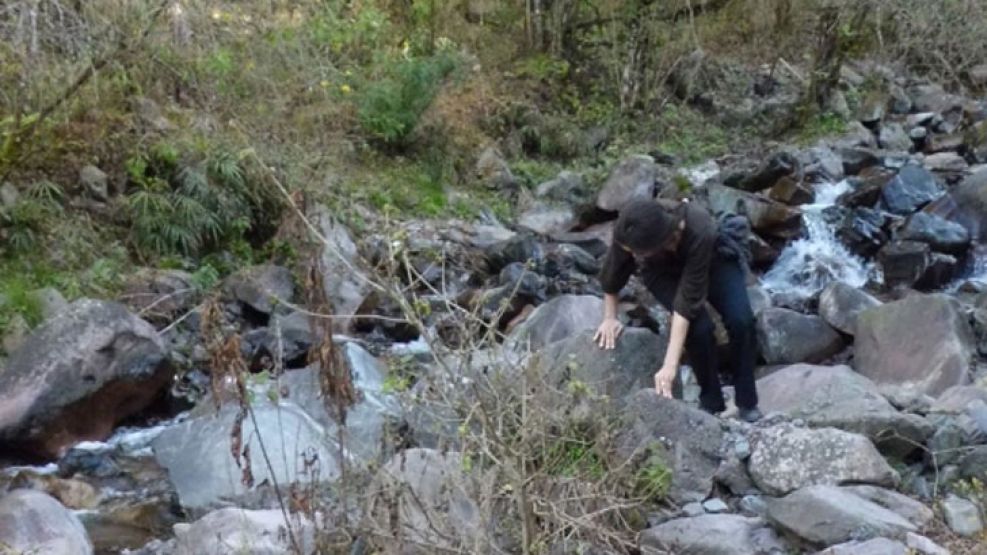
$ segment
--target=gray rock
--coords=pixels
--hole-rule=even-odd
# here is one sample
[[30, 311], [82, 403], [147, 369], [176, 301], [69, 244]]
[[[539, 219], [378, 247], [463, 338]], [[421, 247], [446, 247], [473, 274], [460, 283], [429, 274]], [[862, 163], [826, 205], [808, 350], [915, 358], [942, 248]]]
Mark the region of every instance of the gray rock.
[[744, 495], [757, 493], [757, 489], [750, 477], [745, 463], [740, 459], [729, 456], [722, 461], [714, 477], [715, 481], [722, 486], [735, 495]]
[[770, 296], [765, 289], [759, 286], [748, 287], [748, 295], [751, 305], [752, 310], [755, 316], [759, 315], [763, 310], [772, 306], [772, 301]]
[[971, 238], [969, 231], [961, 225], [938, 216], [924, 212], [917, 212], [908, 218], [905, 224], [898, 234], [898, 239], [928, 243], [932, 249], [941, 252], [953, 254], [964, 254], [971, 244]]
[[861, 541], [882, 537], [904, 539], [906, 533], [917, 531], [914, 525], [896, 513], [841, 488], [827, 485], [817, 485], [804, 488], [790, 494], [783, 498], [767, 500], [769, 520], [786, 531], [799, 537], [811, 544], [821, 547], [826, 547], [853, 540]]
[[920, 84], [908, 88], [908, 92], [912, 98], [913, 102], [913, 109], [919, 112], [924, 112], [943, 113], [955, 107], [963, 105], [959, 97], [946, 93], [942, 86], [937, 84]]
[[902, 115], [909, 114], [914, 106], [911, 98], [903, 88], [895, 84], [891, 84], [889, 87], [889, 93], [891, 97], [890, 108], [892, 113]]
[[0, 373], [0, 439], [44, 457], [58, 457], [76, 442], [91, 439], [104, 439], [109, 436], [115, 424], [148, 406], [171, 379], [172, 371], [166, 359], [162, 342], [156, 331], [146, 322], [134, 316], [118, 303], [81, 299], [71, 304], [68, 310], [37, 328], [9, 358], [6, 371]]
[[103, 202], [107, 201], [109, 197], [108, 176], [103, 171], [96, 167], [91, 165], [87, 165], [80, 170], [79, 180], [85, 190], [93, 199]]
[[554, 201], [576, 204], [582, 204], [588, 200], [588, 196], [586, 184], [581, 174], [568, 171], [561, 171], [555, 179], [540, 184], [536, 189], [536, 194], [539, 198], [543, 198]]
[[429, 555], [437, 550], [461, 550], [468, 553], [486, 553], [492, 550], [491, 526], [484, 522], [479, 507], [474, 499], [472, 481], [463, 473], [463, 461], [461, 455], [455, 452], [441, 453], [433, 450], [416, 448], [403, 451], [382, 466], [370, 488], [370, 500], [368, 511], [374, 528], [382, 534], [381, 538], [392, 538], [385, 547], [385, 552], [399, 552], [394, 549], [401, 546], [400, 553]]
[[898, 481], [898, 475], [881, 456], [872, 443], [864, 436], [831, 428], [805, 429], [782, 425], [760, 431], [749, 462], [750, 475], [762, 491], [772, 495], [783, 495], [794, 490], [811, 485], [837, 485], [849, 483], [866, 483], [892, 486]]
[[518, 225], [524, 228], [540, 234], [548, 235], [557, 232], [564, 232], [571, 228], [575, 221], [575, 214], [571, 207], [542, 202], [538, 202], [530, 208], [524, 211], [518, 218]]
[[962, 449], [965, 443], [966, 435], [962, 426], [953, 419], [946, 419], [936, 430], [933, 436], [929, 438], [927, 445], [929, 452], [929, 460], [937, 465], [946, 465], [956, 462], [962, 455]]
[[842, 337], [819, 316], [805, 315], [785, 308], [767, 308], [758, 313], [756, 328], [761, 353], [768, 364], [789, 364], [803, 362], [819, 362], [839, 352], [845, 346]]
[[867, 541], [855, 541], [838, 544], [817, 553], [814, 555], [910, 555], [907, 547], [900, 542], [884, 538], [875, 538]]
[[926, 156], [922, 164], [931, 171], [944, 172], [961, 172], [967, 169], [969, 165], [964, 158], [955, 152], [940, 152]]
[[773, 532], [769, 530], [761, 519], [732, 515], [704, 515], [694, 517], [671, 520], [641, 533], [639, 544], [643, 553], [649, 553], [649, 550], [662, 550], [673, 553], [694, 553], [706, 555], [766, 555], [785, 552], [785, 547]]
[[503, 191], [511, 191], [517, 189], [519, 182], [511, 171], [509, 166], [498, 149], [492, 145], [483, 150], [477, 160], [475, 168], [476, 176], [481, 183], [488, 188]]
[[743, 191], [756, 192], [771, 188], [784, 177], [792, 175], [799, 171], [800, 167], [799, 163], [792, 154], [782, 151], [771, 156], [753, 172], [734, 183], [727, 183]]
[[760, 517], [766, 517], [768, 510], [764, 495], [745, 495], [740, 502], [740, 509], [745, 513]]
[[865, 435], [875, 442], [880, 450], [890, 454], [902, 456], [914, 451], [917, 445], [922, 445], [934, 431], [932, 425], [917, 415], [898, 412], [881, 394], [874, 383], [846, 366], [823, 367], [800, 364], [787, 367], [758, 380], [757, 385], [761, 409], [768, 412], [780, 412], [791, 418], [801, 419], [815, 427], [832, 427]]
[[943, 194], [943, 190], [935, 178], [927, 169], [914, 165], [907, 165], [883, 188], [881, 196], [884, 205], [891, 213], [906, 215], [937, 199]]
[[889, 123], [881, 126], [878, 138], [879, 147], [894, 151], [901, 151], [908, 152], [913, 146], [913, 142], [900, 123]]
[[170, 322], [173, 317], [192, 309], [197, 297], [197, 289], [191, 274], [178, 270], [160, 270], [148, 268], [142, 268], [126, 280], [118, 300], [143, 318], [153, 322]]
[[928, 538], [914, 533], [908, 533], [906, 536], [906, 543], [908, 548], [920, 555], [950, 555], [950, 551], [940, 546]]
[[[842, 156], [844, 149], [873, 148], [877, 146], [877, 140], [873, 133], [859, 121], [854, 120], [848, 123], [846, 127], [846, 131], [838, 140], [834, 141], [833, 145]], [[848, 165], [844, 157], [844, 172], [848, 175], [856, 175], [862, 168], [852, 163]]]
[[247, 553], [269, 555], [298, 555], [298, 551], [294, 549], [288, 535], [289, 528], [301, 553], [307, 555], [316, 553], [315, 526], [303, 516], [293, 515], [290, 522], [286, 522], [281, 510], [246, 510], [238, 508], [225, 508], [207, 514], [195, 522], [174, 524], [175, 544], [173, 555], [226, 555], [232, 553]]
[[923, 141], [927, 138], [928, 134], [927, 128], [923, 127], [913, 127], [909, 132], [909, 137], [914, 141]]
[[530, 349], [535, 352], [551, 343], [569, 338], [575, 335], [596, 330], [603, 313], [603, 302], [600, 298], [589, 295], [561, 295], [538, 307], [511, 335], [511, 340], [516, 341], [519, 348]]
[[817, 165], [825, 177], [832, 181], [838, 181], [844, 177], [842, 161], [838, 155], [830, 148], [823, 146], [812, 147], [810, 151], [813, 161], [813, 165]]
[[934, 512], [923, 504], [895, 491], [873, 486], [857, 485], [842, 488], [862, 498], [877, 504], [901, 516], [910, 522], [917, 528], [922, 529], [934, 519]]
[[639, 391], [627, 398], [616, 440], [618, 460], [624, 461], [658, 455], [671, 470], [671, 482], [668, 496], [676, 503], [700, 502], [707, 498], [713, 487], [713, 479], [720, 464], [723, 435], [719, 420], [715, 417], [678, 401], [659, 397], [652, 388]]
[[225, 288], [230, 296], [257, 311], [264, 314], [271, 314], [280, 303], [293, 301], [295, 288], [292, 274], [288, 269], [280, 266], [265, 264], [248, 268], [228, 278]]
[[697, 502], [692, 502], [684, 505], [682, 509], [683, 514], [687, 517], [693, 517], [702, 515], [706, 513], [703, 503]]
[[857, 317], [863, 310], [882, 304], [877, 299], [859, 289], [841, 282], [833, 282], [822, 291], [819, 300], [819, 314], [827, 324], [848, 335], [853, 335], [855, 330]]
[[57, 289], [50, 287], [35, 290], [30, 293], [31, 298], [40, 306], [42, 317], [47, 320], [56, 316], [68, 310], [69, 304]]
[[712, 498], [712, 499], [705, 501], [702, 505], [706, 512], [711, 513], [721, 513], [728, 512], [729, 508], [721, 499], [717, 498]]
[[723, 212], [744, 213], [749, 219], [753, 230], [766, 236], [784, 239], [790, 239], [796, 237], [801, 231], [802, 222], [801, 217], [801, 212], [795, 208], [759, 195], [715, 183], [709, 183], [707, 186], [709, 207], [714, 212]]
[[7, 208], [11, 208], [18, 203], [19, 195], [17, 188], [9, 182], [0, 183], [0, 207]]
[[973, 334], [968, 322], [953, 300], [943, 295], [914, 294], [898, 301], [863, 311], [858, 317], [854, 365], [857, 371], [879, 384], [897, 384], [920, 392], [938, 395], [950, 387], [966, 383], [974, 346]]
[[938, 115], [933, 112], [920, 112], [918, 113], [910, 114], [906, 119], [906, 125], [910, 127], [930, 125], [936, 117]]
[[11, 550], [11, 553], [39, 555], [93, 555], [93, 548], [85, 528], [77, 516], [47, 494], [32, 490], [23, 489], [10, 492], [0, 498], [0, 547]]
[[935, 204], [936, 212], [941, 215], [959, 223], [968, 229], [975, 240], [982, 241], [987, 237], [987, 168], [984, 168], [967, 177], [957, 185], [951, 189], [948, 197]]
[[877, 126], [885, 116], [886, 110], [886, 100], [883, 95], [875, 94], [866, 98], [861, 107], [858, 118], [860, 122], [872, 128]]
[[932, 265], [933, 258], [929, 244], [921, 242], [896, 240], [884, 246], [878, 254], [877, 258], [882, 270], [884, 285], [890, 288], [909, 288], [915, 286], [926, 274]]
[[[318, 206], [310, 217], [325, 239], [320, 258], [320, 267], [323, 278], [323, 287], [326, 297], [330, 300], [337, 315], [351, 315], [356, 313], [371, 288], [364, 270], [360, 265], [357, 248], [348, 229], [333, 217], [329, 210], [322, 206]], [[348, 331], [352, 324], [352, 319], [338, 317], [334, 320], [333, 329], [338, 332]], [[473, 229], [476, 235], [498, 234], [502, 231], [495, 226], [477, 226]]]
[[645, 155], [635, 155], [624, 159], [613, 168], [597, 197], [597, 205], [600, 209], [608, 211], [619, 211], [623, 205], [632, 200], [650, 199], [655, 196], [655, 182], [657, 175], [657, 167], [652, 157]]
[[980, 533], [984, 528], [984, 524], [978, 507], [972, 502], [954, 495], [949, 495], [943, 502], [943, 512], [947, 525], [956, 533], [965, 537], [972, 537]]
[[[875, 151], [871, 148], [865, 148], [868, 146], [876, 146], [876, 139], [870, 131], [861, 126], [857, 132], [864, 137], [858, 141], [862, 146], [858, 147], [840, 148], [838, 152], [843, 161], [844, 173], [849, 176], [856, 175], [869, 168], [880, 165], [881, 159]], [[865, 145], [866, 140], [869, 136], [869, 144]], [[850, 129], [855, 128], [851, 123]]]

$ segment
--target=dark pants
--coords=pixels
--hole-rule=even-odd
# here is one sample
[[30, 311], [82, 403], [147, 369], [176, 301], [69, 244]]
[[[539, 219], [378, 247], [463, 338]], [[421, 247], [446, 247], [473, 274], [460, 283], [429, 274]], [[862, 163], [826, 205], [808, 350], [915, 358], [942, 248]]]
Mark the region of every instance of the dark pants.
[[[758, 403], [754, 377], [754, 370], [757, 354], [757, 343], [754, 318], [747, 292], [745, 271], [737, 261], [715, 257], [711, 263], [707, 299], [721, 316], [730, 340], [731, 369], [733, 374], [737, 405], [741, 408], [755, 408]], [[700, 403], [703, 408], [712, 412], [721, 412], [725, 407], [718, 372], [717, 349], [714, 323], [705, 309], [690, 324], [685, 344], [685, 348], [701, 389]], [[660, 303], [670, 312], [678, 283], [677, 276], [656, 275], [647, 280], [647, 287]]]

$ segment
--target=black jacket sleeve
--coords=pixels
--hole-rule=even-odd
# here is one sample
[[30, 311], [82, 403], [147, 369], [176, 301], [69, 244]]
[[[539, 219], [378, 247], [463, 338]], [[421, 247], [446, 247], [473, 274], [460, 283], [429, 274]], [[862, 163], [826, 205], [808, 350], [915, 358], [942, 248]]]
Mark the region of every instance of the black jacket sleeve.
[[604, 293], [616, 295], [625, 286], [629, 279], [635, 268], [635, 263], [632, 255], [614, 243], [610, 247], [604, 260], [600, 274], [600, 282]]
[[717, 235], [710, 229], [694, 237], [687, 247], [686, 258], [681, 276], [673, 303], [673, 310], [691, 322], [699, 314], [707, 297], [710, 265]]

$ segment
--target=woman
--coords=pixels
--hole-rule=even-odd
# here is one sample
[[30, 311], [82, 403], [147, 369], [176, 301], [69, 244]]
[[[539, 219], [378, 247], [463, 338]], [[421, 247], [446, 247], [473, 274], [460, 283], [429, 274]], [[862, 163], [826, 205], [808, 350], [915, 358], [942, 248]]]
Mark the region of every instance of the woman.
[[694, 371], [701, 388], [700, 406], [709, 413], [716, 414], [726, 410], [718, 375], [714, 324], [704, 305], [707, 300], [721, 316], [729, 335], [737, 405], [741, 419], [752, 423], [760, 418], [754, 375], [757, 348], [754, 318], [747, 292], [745, 255], [738, 243], [720, 234], [715, 220], [707, 211], [690, 203], [659, 200], [630, 202], [621, 211], [613, 232], [613, 242], [605, 259], [600, 278], [605, 297], [603, 320], [593, 338], [601, 348], [613, 349], [623, 328], [617, 317], [618, 294], [634, 271], [638, 269], [643, 282], [660, 303], [671, 312], [670, 337], [663, 365], [655, 375], [655, 386], [658, 394], [670, 397], [684, 348], [688, 350]]

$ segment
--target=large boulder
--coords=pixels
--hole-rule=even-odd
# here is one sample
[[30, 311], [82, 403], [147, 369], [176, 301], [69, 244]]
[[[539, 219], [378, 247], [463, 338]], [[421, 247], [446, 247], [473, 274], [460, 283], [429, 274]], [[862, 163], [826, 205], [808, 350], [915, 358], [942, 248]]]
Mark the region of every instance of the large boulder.
[[598, 297], [587, 295], [561, 295], [538, 307], [512, 334], [512, 339], [517, 341], [519, 347], [536, 351], [553, 342], [569, 338], [577, 334], [595, 330], [598, 326], [603, 314], [603, 301]]
[[864, 436], [831, 428], [808, 429], [782, 425], [760, 431], [756, 437], [749, 463], [750, 474], [757, 486], [763, 491], [772, 495], [784, 495], [794, 490], [807, 486], [820, 484], [837, 485], [852, 483], [866, 483], [882, 485], [894, 485], [898, 479], [898, 475], [888, 464], [870, 441]]
[[816, 547], [826, 547], [854, 540], [866, 540], [881, 537], [904, 540], [906, 533], [917, 531], [917, 526], [897, 513], [842, 488], [829, 485], [815, 485], [798, 490], [782, 498], [766, 500], [769, 520], [787, 532], [800, 538], [810, 545]]
[[[268, 555], [308, 555], [316, 553], [315, 525], [303, 517], [295, 515], [287, 523], [282, 510], [246, 510], [239, 508], [223, 508], [209, 513], [193, 523], [179, 523], [174, 526], [175, 538], [174, 551], [169, 555], [226, 555], [232, 553], [250, 553]], [[292, 546], [293, 539], [298, 549]]]
[[0, 548], [4, 553], [9, 549], [11, 553], [39, 555], [93, 555], [93, 548], [85, 528], [77, 516], [47, 494], [31, 490], [15, 490], [0, 498]]
[[474, 496], [474, 487], [470, 478], [464, 471], [463, 457], [457, 452], [442, 453], [429, 449], [414, 448], [399, 453], [382, 466], [370, 488], [369, 516], [384, 553], [429, 554], [438, 551], [455, 551], [481, 554], [495, 551], [490, 524], [486, 523]]
[[884, 207], [889, 211], [896, 214], [907, 215], [940, 197], [944, 192], [934, 176], [927, 169], [914, 165], [907, 165], [883, 188], [881, 197]]
[[934, 431], [932, 425], [917, 415], [898, 412], [879, 392], [876, 384], [846, 366], [823, 367], [801, 364], [787, 367], [758, 380], [757, 387], [761, 409], [770, 412], [781, 412], [792, 418], [801, 418], [814, 427], [831, 427], [866, 435], [883, 451], [898, 455], [907, 454], [926, 441]]
[[[311, 219], [324, 240], [319, 262], [325, 296], [332, 304], [335, 314], [343, 316], [356, 314], [364, 299], [371, 289], [369, 279], [360, 264], [357, 247], [348, 229], [334, 217], [325, 207], [320, 206], [315, 209]], [[351, 318], [337, 317], [334, 321], [334, 329], [338, 331], [347, 331], [352, 323]]]
[[836, 229], [836, 237], [856, 255], [866, 257], [873, 256], [888, 239], [888, 235], [884, 229], [886, 218], [882, 212], [866, 207], [857, 207], [849, 209], [838, 206], [834, 206], [824, 209], [824, 216]]
[[789, 152], [780, 152], [773, 155], [764, 162], [754, 172], [739, 176], [739, 178], [729, 179], [726, 184], [745, 191], [756, 192], [771, 188], [783, 178], [797, 173], [800, 169], [799, 161]]
[[896, 384], [915, 391], [937, 396], [949, 387], [967, 383], [971, 359], [975, 348], [973, 333], [966, 318], [952, 299], [940, 294], [913, 294], [901, 300], [868, 309], [860, 313], [857, 322], [854, 368], [878, 384]]
[[987, 237], [987, 167], [967, 177], [950, 191], [948, 202], [944, 202], [941, 210], [948, 218], [961, 224], [968, 229], [974, 239], [983, 242]]
[[709, 208], [714, 212], [731, 212], [745, 215], [750, 221], [752, 229], [762, 235], [782, 239], [791, 239], [798, 236], [802, 228], [801, 212], [797, 209], [759, 195], [715, 183], [707, 184]]
[[932, 250], [952, 254], [961, 255], [970, 247], [971, 239], [969, 231], [961, 225], [947, 220], [939, 216], [923, 212], [918, 212], [908, 218], [904, 226], [898, 233], [898, 239], [928, 243]]
[[914, 241], [902, 241], [896, 240], [884, 246], [878, 254], [877, 258], [882, 271], [884, 285], [890, 288], [912, 287], [921, 280], [931, 266], [933, 258], [929, 245], [925, 243]]
[[657, 165], [652, 157], [645, 155], [633, 155], [623, 160], [612, 169], [597, 197], [597, 206], [601, 209], [607, 211], [618, 211], [627, 203], [633, 200], [652, 199], [655, 195], [655, 184], [657, 176]]
[[148, 406], [171, 380], [172, 370], [166, 358], [161, 339], [151, 325], [131, 314], [120, 303], [81, 299], [71, 304], [66, 312], [46, 322], [29, 336], [24, 344], [9, 357], [6, 370], [0, 373], [0, 440], [8, 446], [48, 458], [57, 458], [75, 443], [86, 440], [101, 440], [108, 437], [117, 423]]
[[818, 311], [823, 320], [834, 328], [846, 334], [851, 335], [855, 334], [856, 322], [859, 313], [866, 309], [880, 305], [880, 301], [861, 290], [842, 282], [833, 282], [824, 289], [820, 295]]
[[653, 388], [638, 391], [626, 399], [616, 442], [618, 458], [622, 461], [658, 456], [671, 471], [671, 480], [668, 495], [674, 502], [682, 504], [704, 500], [712, 490], [714, 477], [722, 459], [723, 432], [719, 421], [716, 417], [678, 401], [658, 396]]
[[666, 522], [642, 532], [639, 541], [640, 548], [643, 554], [658, 553], [693, 553], [707, 555], [770, 555], [787, 552], [786, 547], [762, 519], [743, 516], [707, 514], [693, 517], [676, 519]]
[[575, 224], [575, 213], [570, 206], [539, 201], [520, 214], [517, 221], [519, 226], [539, 234], [547, 235], [556, 232], [565, 232]]
[[790, 364], [802, 362], [819, 362], [839, 352], [845, 346], [842, 337], [818, 316], [802, 314], [788, 309], [771, 307], [763, 310], [758, 314], [756, 328], [761, 353], [768, 364]]
[[906, 545], [898, 541], [885, 538], [876, 538], [866, 541], [853, 541], [835, 545], [817, 553], [816, 555], [910, 555], [910, 551]]
[[280, 303], [293, 301], [294, 291], [294, 283], [291, 271], [284, 267], [268, 264], [264, 264], [247, 268], [228, 278], [225, 284], [225, 288], [231, 297], [258, 312], [267, 315], [271, 314]]

